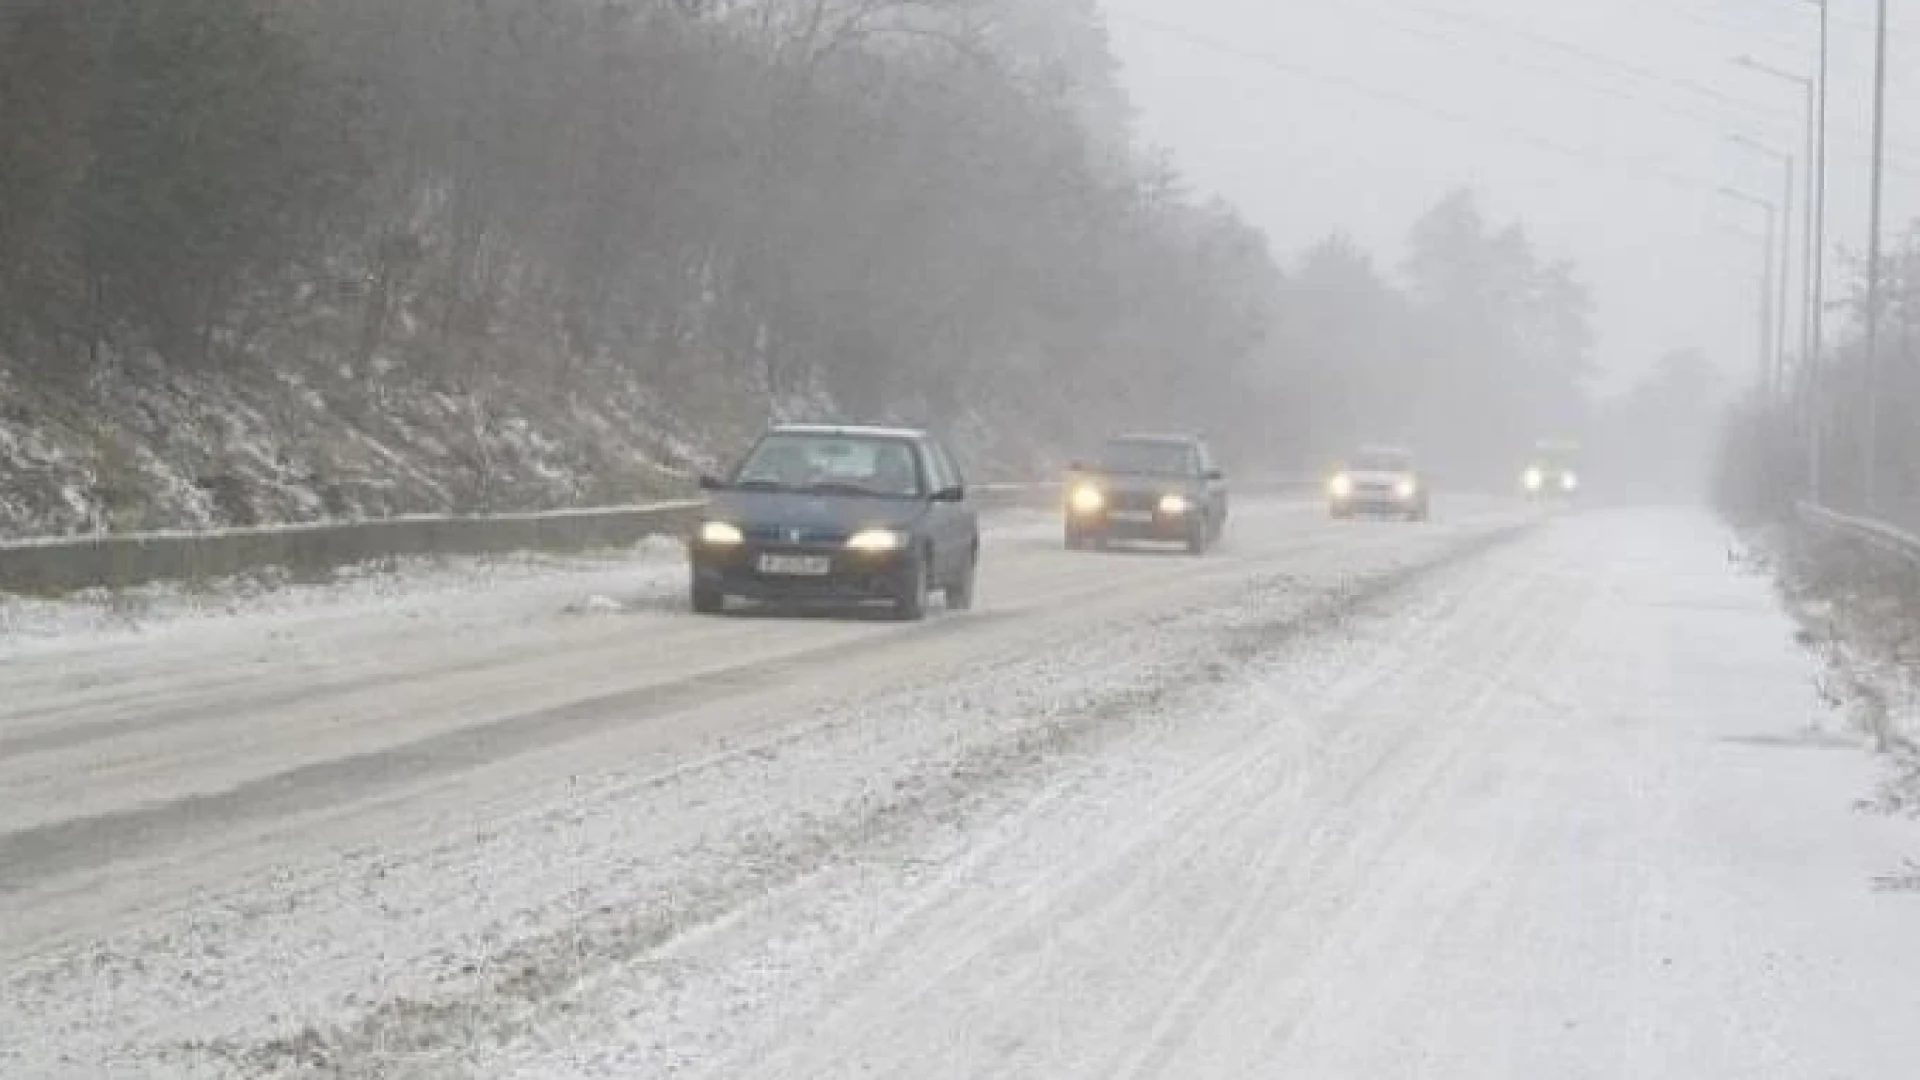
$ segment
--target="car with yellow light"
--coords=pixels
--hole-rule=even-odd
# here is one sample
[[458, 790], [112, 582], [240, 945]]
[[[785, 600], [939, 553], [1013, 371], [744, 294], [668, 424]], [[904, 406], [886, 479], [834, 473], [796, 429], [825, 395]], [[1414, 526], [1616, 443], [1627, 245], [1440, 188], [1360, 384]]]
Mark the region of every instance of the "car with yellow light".
[[689, 542], [692, 608], [698, 613], [720, 613], [731, 599], [776, 603], [883, 604], [902, 621], [923, 619], [933, 596], [942, 594], [948, 610], [971, 608], [981, 547], [978, 518], [956, 458], [940, 440], [921, 430], [865, 426], [783, 425], [766, 432], [727, 478], [700, 481], [709, 498]]
[[1353, 456], [1331, 476], [1327, 486], [1329, 514], [1338, 520], [1364, 516], [1394, 517], [1412, 521], [1427, 521], [1431, 512], [1429, 486], [1416, 464], [1411, 451], [1392, 447], [1368, 447]]
[[1194, 554], [1204, 554], [1223, 537], [1231, 503], [1225, 475], [1207, 441], [1199, 435], [1128, 434], [1108, 439], [1095, 461], [1074, 463], [1069, 472], [1064, 510], [1064, 544], [1070, 550], [1104, 548], [1116, 543], [1178, 543]]

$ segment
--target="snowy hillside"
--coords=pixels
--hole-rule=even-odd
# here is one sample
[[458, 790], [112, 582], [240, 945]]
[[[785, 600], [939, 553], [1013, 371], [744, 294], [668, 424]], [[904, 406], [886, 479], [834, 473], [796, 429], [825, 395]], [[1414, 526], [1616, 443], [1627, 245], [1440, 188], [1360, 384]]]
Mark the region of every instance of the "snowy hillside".
[[92, 386], [66, 387], [30, 382], [20, 371], [0, 367], [0, 537], [374, 517], [406, 512], [520, 510], [634, 500], [687, 486], [684, 477], [727, 432], [748, 426], [753, 417], [710, 406], [692, 424], [629, 375], [609, 370], [578, 371], [570, 380], [489, 376], [455, 385], [386, 362], [370, 377], [328, 363], [237, 372], [182, 371], [143, 359], [127, 363]]

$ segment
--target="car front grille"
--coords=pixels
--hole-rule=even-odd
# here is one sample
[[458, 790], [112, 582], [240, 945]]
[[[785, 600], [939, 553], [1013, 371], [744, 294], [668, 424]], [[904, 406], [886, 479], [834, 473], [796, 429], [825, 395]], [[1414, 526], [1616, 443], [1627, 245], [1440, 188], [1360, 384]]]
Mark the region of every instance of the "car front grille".
[[1160, 503], [1161, 495], [1151, 492], [1117, 492], [1110, 497], [1109, 505], [1112, 510], [1123, 512], [1155, 511]]
[[784, 546], [800, 548], [823, 547], [836, 547], [845, 544], [850, 537], [845, 530], [815, 527], [785, 526], [756, 526], [746, 530], [746, 538], [755, 544]]

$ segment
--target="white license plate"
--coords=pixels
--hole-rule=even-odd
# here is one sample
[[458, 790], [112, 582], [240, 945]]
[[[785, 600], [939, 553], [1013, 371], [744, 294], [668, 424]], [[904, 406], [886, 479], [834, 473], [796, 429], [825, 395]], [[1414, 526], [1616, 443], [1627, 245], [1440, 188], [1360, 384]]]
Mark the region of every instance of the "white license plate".
[[1116, 511], [1109, 516], [1115, 521], [1129, 523], [1147, 523], [1153, 521], [1154, 517], [1151, 512], [1141, 511]]
[[785, 576], [824, 576], [830, 574], [833, 561], [828, 557], [820, 556], [764, 555], [759, 558], [759, 569], [762, 574]]

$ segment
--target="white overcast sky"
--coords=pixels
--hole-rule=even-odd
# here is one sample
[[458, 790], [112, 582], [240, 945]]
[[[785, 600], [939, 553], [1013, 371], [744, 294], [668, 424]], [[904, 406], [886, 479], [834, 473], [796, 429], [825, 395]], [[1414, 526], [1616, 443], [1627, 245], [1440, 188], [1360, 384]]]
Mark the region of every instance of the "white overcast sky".
[[[1603, 387], [1617, 387], [1672, 347], [1701, 346], [1737, 377], [1754, 370], [1763, 212], [1724, 197], [1723, 184], [1778, 198], [1781, 166], [1731, 141], [1737, 132], [1797, 154], [1803, 147], [1804, 98], [1798, 87], [1734, 65], [1741, 54], [1809, 75], [1816, 70], [1818, 14], [1806, 0], [1102, 0], [1145, 142], [1167, 148], [1197, 189], [1224, 196], [1267, 231], [1284, 258], [1333, 230], [1346, 230], [1396, 267], [1412, 219], [1452, 186], [1473, 186], [1491, 215], [1523, 221], [1546, 254], [1575, 258], [1597, 298]], [[1865, 248], [1874, 0], [1833, 0], [1833, 65], [1829, 199], [1830, 246], [1857, 252]], [[1920, 216], [1920, 2], [1891, 0], [1888, 197], [1889, 232]], [[1830, 290], [1845, 271], [1830, 258]], [[1797, 301], [1788, 340], [1799, 340]]]

